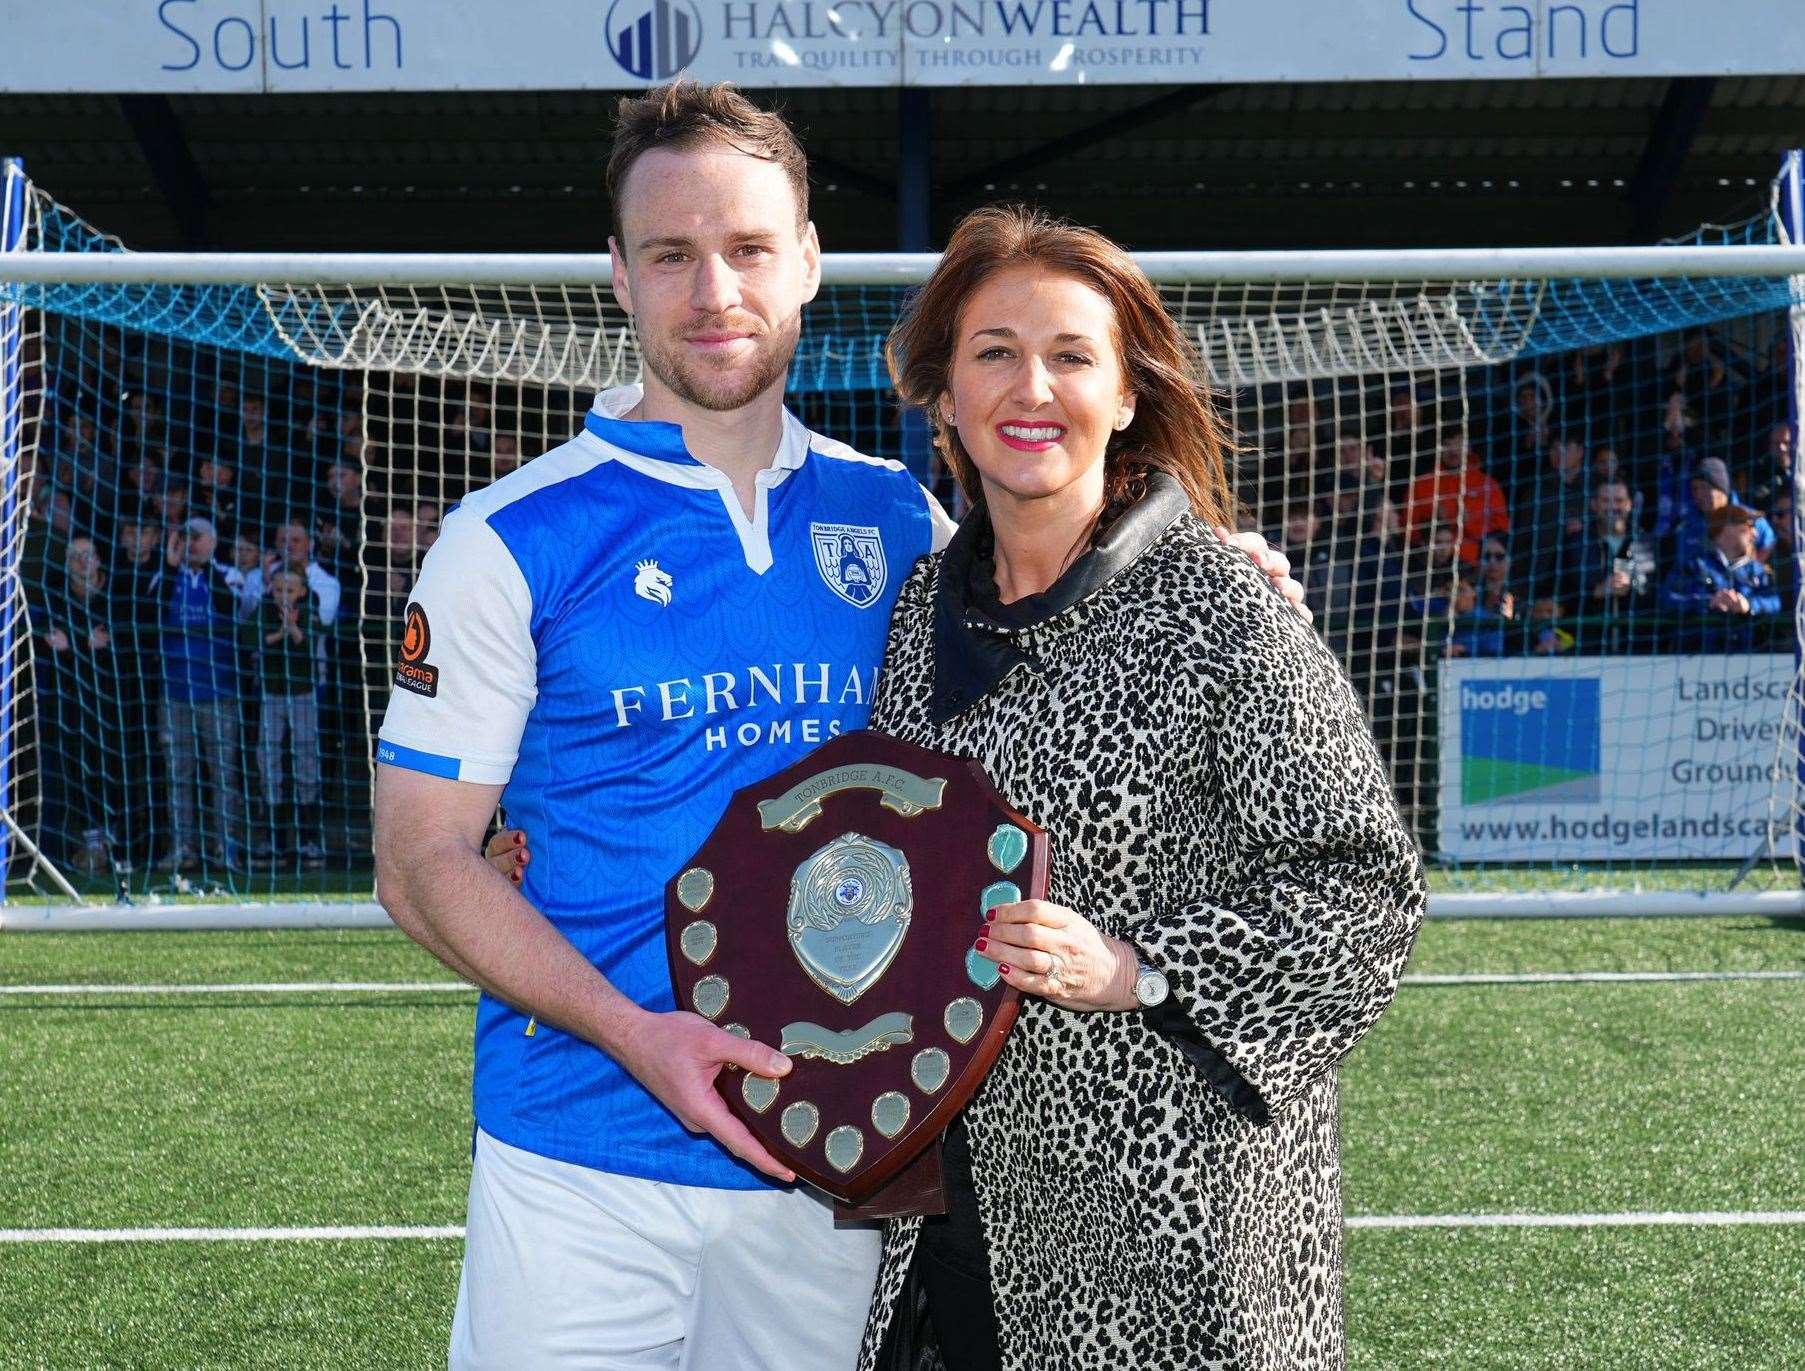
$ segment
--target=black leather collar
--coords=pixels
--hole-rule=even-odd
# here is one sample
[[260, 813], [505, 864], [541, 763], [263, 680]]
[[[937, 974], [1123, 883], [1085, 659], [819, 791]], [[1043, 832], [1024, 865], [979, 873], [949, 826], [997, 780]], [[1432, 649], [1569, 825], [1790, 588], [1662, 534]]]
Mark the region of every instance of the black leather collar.
[[1044, 592], [1004, 605], [997, 596], [991, 552], [994, 540], [988, 514], [982, 506], [972, 509], [943, 553], [934, 606], [934, 678], [929, 710], [932, 723], [946, 723], [983, 698], [1019, 664], [1039, 672], [1041, 666], [1027, 651], [1022, 635], [1086, 600], [1133, 563], [1190, 507], [1179, 481], [1161, 471], [1149, 474], [1145, 496], [1123, 512], [1095, 543]]

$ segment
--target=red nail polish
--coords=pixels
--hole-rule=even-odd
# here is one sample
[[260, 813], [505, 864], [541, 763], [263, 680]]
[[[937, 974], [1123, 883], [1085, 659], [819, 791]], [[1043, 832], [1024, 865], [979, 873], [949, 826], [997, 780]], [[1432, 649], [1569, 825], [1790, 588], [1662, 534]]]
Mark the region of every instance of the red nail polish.
[[996, 917], [995, 908], [986, 911], [985, 918], [987, 922], [994, 921]]
[[981, 937], [976, 941], [976, 950], [981, 953], [986, 950], [988, 939]]
[[1007, 975], [1011, 968], [1006, 964], [1001, 964], [999, 968], [1001, 974]]

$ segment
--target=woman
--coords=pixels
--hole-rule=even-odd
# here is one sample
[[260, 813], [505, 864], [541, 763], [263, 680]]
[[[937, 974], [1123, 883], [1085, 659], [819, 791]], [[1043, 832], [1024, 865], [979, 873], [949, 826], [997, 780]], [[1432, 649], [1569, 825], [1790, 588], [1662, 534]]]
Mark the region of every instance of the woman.
[[937, 445], [974, 508], [946, 550], [918, 562], [896, 601], [873, 726], [925, 746], [979, 758], [1008, 801], [1051, 832], [1054, 859], [1047, 900], [1001, 906], [973, 930], [977, 946], [1027, 998], [1015, 1031], [946, 1143], [951, 1214], [889, 1223], [860, 1368], [932, 1365], [931, 1341], [947, 1367], [1278, 1367], [1301, 1371], [1342, 1366], [1340, 1215], [1335, 1066], [1388, 1002], [1424, 907], [1421, 867], [1348, 684], [1308, 627], [1210, 527], [1226, 521], [1225, 435], [1191, 373], [1191, 360], [1148, 279], [1108, 240], [1019, 209], [989, 209], [969, 215], [891, 337], [891, 369], [904, 400], [927, 411]]

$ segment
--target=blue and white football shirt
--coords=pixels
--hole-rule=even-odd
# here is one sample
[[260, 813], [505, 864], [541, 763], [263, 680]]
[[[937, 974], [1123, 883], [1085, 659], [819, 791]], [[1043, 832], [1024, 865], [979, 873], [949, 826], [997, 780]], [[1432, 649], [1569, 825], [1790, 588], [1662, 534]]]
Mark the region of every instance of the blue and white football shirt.
[[[467, 499], [446, 517], [410, 603], [401, 664], [377, 745], [380, 762], [459, 780], [503, 784], [508, 820], [530, 833], [533, 855], [523, 893], [622, 992], [649, 1010], [674, 1008], [663, 939], [663, 887], [712, 830], [733, 792], [787, 767], [827, 738], [866, 725], [894, 596], [916, 559], [945, 541], [951, 521], [899, 463], [872, 460], [810, 432], [789, 413], [773, 465], [757, 474], [756, 511], [747, 519], [726, 475], [687, 454], [678, 425], [619, 420], [641, 397], [637, 386], [601, 395], [579, 436]], [[543, 1023], [530, 1038], [524, 1016], [485, 995], [476, 1016], [474, 1101], [477, 1124], [502, 1141], [542, 1155], [627, 1175], [692, 1185], [749, 1189], [766, 1183], [709, 1139], [692, 1135], [602, 1050]]]

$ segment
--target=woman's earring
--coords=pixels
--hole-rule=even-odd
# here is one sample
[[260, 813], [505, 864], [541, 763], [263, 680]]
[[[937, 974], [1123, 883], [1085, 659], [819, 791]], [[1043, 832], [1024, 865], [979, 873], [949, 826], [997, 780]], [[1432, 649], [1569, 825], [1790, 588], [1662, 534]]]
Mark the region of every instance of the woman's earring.
[[1132, 423], [1134, 415], [1133, 411], [1125, 411], [1118, 415], [1115, 425], [1116, 430], [1120, 431], [1124, 430]]

